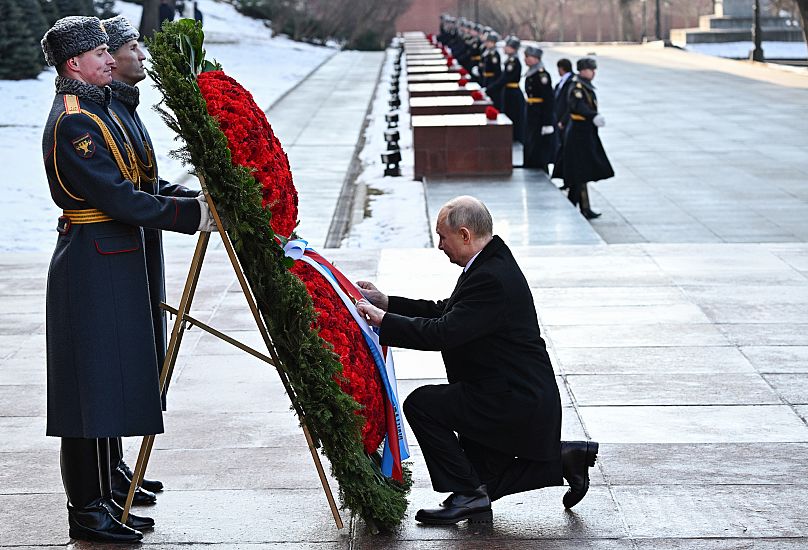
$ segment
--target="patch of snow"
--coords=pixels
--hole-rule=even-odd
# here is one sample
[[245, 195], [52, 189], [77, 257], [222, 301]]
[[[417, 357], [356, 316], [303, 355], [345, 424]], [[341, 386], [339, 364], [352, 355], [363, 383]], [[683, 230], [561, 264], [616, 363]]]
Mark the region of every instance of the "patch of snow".
[[[740, 42], [689, 44], [686, 49], [692, 51], [707, 55], [736, 59], [748, 59], [750, 51], [754, 49], [753, 41], [742, 41]], [[772, 59], [808, 59], [808, 45], [804, 42], [764, 41], [762, 45], [765, 57]]]
[[400, 136], [399, 146], [402, 158], [400, 165], [401, 177], [383, 176], [385, 166], [381, 161], [381, 154], [388, 149], [383, 132], [388, 129], [385, 114], [391, 111], [388, 103], [390, 96], [389, 89], [392, 78], [394, 62], [398, 49], [387, 49], [385, 61], [376, 91], [365, 134], [365, 143], [359, 157], [364, 168], [357, 179], [357, 184], [367, 186], [366, 216], [359, 222], [354, 224], [340, 245], [345, 248], [412, 248], [433, 246], [427, 214], [424, 187], [421, 181], [414, 181], [414, 156], [409, 112], [406, 107], [409, 103], [406, 71], [401, 72], [399, 84], [399, 96], [402, 107], [396, 111], [399, 115], [398, 129]]
[[[0, 212], [0, 232], [4, 237], [0, 246], [1, 251], [43, 251], [52, 249], [56, 240], [55, 226], [60, 211], [51, 200], [41, 155], [42, 130], [53, 101], [55, 70], [51, 68], [42, 72], [37, 79], [18, 81], [0, 81], [0, 95], [4, 98], [5, 108], [0, 127], [0, 148], [7, 186]], [[235, 78], [252, 93], [259, 106], [266, 109], [334, 53], [334, 49], [295, 42], [284, 37], [273, 37], [263, 22], [243, 16], [228, 4], [211, 0], [199, 0], [199, 6], [204, 16], [207, 58], [218, 60], [229, 75]], [[193, 187], [196, 179], [186, 177], [187, 169], [178, 161], [169, 157], [168, 153], [179, 146], [172, 132], [151, 107], [163, 99], [148, 77], [141, 85], [141, 105], [138, 111], [147, 127], [154, 142], [161, 177]], [[128, 2], [116, 2], [115, 10], [127, 17], [135, 27], [139, 26], [142, 7]]]

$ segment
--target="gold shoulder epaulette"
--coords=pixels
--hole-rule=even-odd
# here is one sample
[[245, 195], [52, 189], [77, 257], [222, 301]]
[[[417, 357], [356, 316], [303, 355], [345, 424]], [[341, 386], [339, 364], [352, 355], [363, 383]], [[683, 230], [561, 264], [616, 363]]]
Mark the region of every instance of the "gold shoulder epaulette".
[[65, 111], [68, 115], [81, 113], [81, 108], [79, 100], [77, 96], [72, 94], [66, 94], [64, 97], [64, 101]]

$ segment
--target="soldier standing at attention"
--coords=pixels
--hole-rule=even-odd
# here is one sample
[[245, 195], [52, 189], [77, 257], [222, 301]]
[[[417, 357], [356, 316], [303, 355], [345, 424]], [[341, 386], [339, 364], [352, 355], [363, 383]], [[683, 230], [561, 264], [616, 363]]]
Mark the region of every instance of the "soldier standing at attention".
[[[497, 49], [497, 43], [500, 38], [496, 32], [492, 31], [487, 34], [485, 41], [485, 49], [481, 57], [481, 69], [480, 82], [482, 87], [486, 87], [490, 83], [495, 82], [500, 76], [502, 72], [501, 62], [499, 53]], [[496, 108], [501, 110], [502, 106], [500, 101], [492, 95], [491, 98]]]
[[[110, 85], [113, 93], [110, 108], [112, 114], [125, 131], [128, 144], [133, 150], [138, 169], [140, 190], [155, 195], [186, 197], [196, 197], [200, 192], [177, 185], [173, 185], [158, 177], [156, 158], [150, 137], [136, 110], [139, 103], [139, 89], [135, 86], [147, 76], [143, 64], [145, 56], [138, 43], [139, 33], [123, 15], [101, 21], [109, 37], [108, 48], [115, 62], [112, 72], [113, 80]], [[165, 314], [159, 306], [165, 299], [164, 269], [161, 230], [143, 227], [144, 251], [146, 263], [158, 369], [162, 366], [166, 354], [167, 330]], [[131, 470], [123, 459], [121, 439], [117, 438], [111, 446], [113, 496], [121, 505], [125, 501], [132, 475]], [[154, 493], [163, 490], [163, 484], [159, 481], [144, 479], [141, 486], [135, 494], [134, 503], [139, 505], [157, 502]]]
[[596, 61], [591, 58], [582, 58], [577, 61], [578, 74], [572, 79], [568, 98], [570, 121], [564, 145], [563, 160], [563, 169], [565, 185], [569, 187], [568, 198], [573, 205], [579, 206], [581, 213], [588, 219], [598, 218], [601, 214], [592, 211], [590, 206], [587, 185], [591, 181], [597, 181], [613, 177], [614, 173], [598, 134], [598, 128], [605, 126], [605, 119], [599, 112], [595, 89], [592, 83], [597, 67]]
[[524, 107], [524, 97], [519, 86], [521, 78], [521, 63], [517, 55], [521, 44], [517, 37], [511, 36], [506, 39], [504, 51], [507, 56], [502, 74], [490, 84], [486, 86], [487, 93], [493, 100], [499, 94], [503, 112], [509, 117], [513, 124], [513, 141], [523, 142], [523, 134], [522, 123]]
[[118, 522], [123, 510], [111, 499], [110, 440], [119, 437], [162, 433], [163, 424], [142, 226], [191, 234], [213, 228], [204, 198], [158, 196], [140, 190], [138, 165], [120, 127], [110, 114], [112, 70], [116, 63], [107, 50], [108, 37], [97, 17], [70, 16], [57, 21], [41, 40], [47, 64], [57, 67], [56, 93], [43, 136], [43, 157], [52, 199], [64, 211], [57, 224], [57, 242], [49, 268], [46, 299], [47, 378], [47, 435], [61, 438], [61, 473], [67, 497], [69, 533], [72, 538], [108, 542], [135, 542], [143, 538], [141, 530], [153, 527], [153, 519], [129, 516], [126, 526]]
[[525, 61], [529, 68], [525, 77], [526, 111], [524, 153], [523, 168], [538, 168], [548, 173], [548, 164], [554, 159], [556, 145], [554, 119], [554, 99], [551, 79], [541, 60], [543, 52], [539, 47], [529, 46], [525, 48]]

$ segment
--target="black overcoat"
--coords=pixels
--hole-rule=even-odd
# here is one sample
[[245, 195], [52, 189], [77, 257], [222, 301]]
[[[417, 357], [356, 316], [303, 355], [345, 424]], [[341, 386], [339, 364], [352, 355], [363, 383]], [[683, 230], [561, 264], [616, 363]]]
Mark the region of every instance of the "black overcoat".
[[110, 88], [102, 88], [59, 77], [55, 99], [43, 135], [43, 157], [53, 201], [75, 220], [69, 224], [64, 216], [59, 221], [59, 233], [49, 270], [46, 303], [46, 327], [48, 390], [47, 435], [88, 438], [154, 434], [163, 430], [152, 315], [142, 226], [193, 234], [200, 223], [200, 208], [195, 198], [158, 196], [138, 190], [133, 170], [128, 179], [113, 154], [115, 149], [129, 159], [124, 134], [109, 113]]
[[598, 113], [597, 99], [594, 88], [590, 81], [576, 75], [569, 89], [568, 101], [570, 120], [565, 135], [563, 150], [562, 167], [564, 181], [570, 183], [582, 183], [607, 179], [615, 175], [598, 134], [598, 128], [594, 125], [593, 120]]
[[[196, 197], [199, 192], [180, 185], [172, 184], [160, 178], [152, 141], [148, 132], [137, 112], [139, 101], [139, 89], [114, 80], [111, 87], [113, 92], [110, 108], [125, 129], [129, 142], [134, 148], [139, 168], [141, 191], [165, 196]], [[158, 370], [162, 367], [165, 357], [167, 341], [167, 328], [165, 312], [158, 306], [165, 301], [164, 259], [162, 243], [162, 232], [158, 229], [143, 227], [144, 249], [146, 264]]]
[[[502, 72], [501, 63], [499, 53], [495, 47], [485, 51], [482, 56], [481, 63], [481, 71], [480, 78], [481, 86], [485, 87], [494, 82], [498, 79]], [[502, 110], [501, 99], [501, 94], [496, 94], [498, 97], [491, 96], [492, 101], [498, 110]], [[494, 90], [488, 90], [492, 95]]]
[[380, 336], [382, 344], [411, 349], [441, 351], [449, 383], [461, 385], [463, 403], [456, 404], [467, 412], [468, 422], [474, 428], [461, 435], [484, 445], [525, 458], [557, 461], [560, 442], [561, 414], [559, 392], [545, 344], [541, 336], [531, 291], [525, 278], [509, 249], [499, 237], [495, 236], [461, 277], [451, 297], [437, 302], [390, 296], [388, 310], [381, 325]]
[[[547, 165], [554, 160], [557, 146], [557, 133], [555, 129], [554, 98], [552, 83], [550, 75], [542, 66], [529, 69], [525, 79], [526, 110], [525, 125], [524, 158], [523, 167], [547, 169]], [[546, 125], [554, 128], [553, 133], [542, 135], [540, 129]]]
[[568, 103], [569, 89], [573, 83], [574, 73], [562, 83], [557, 84], [554, 91], [555, 109], [556, 125], [557, 129], [558, 143], [553, 170], [551, 178], [563, 178], [563, 155], [564, 141], [566, 134], [566, 129], [569, 124], [569, 112]]

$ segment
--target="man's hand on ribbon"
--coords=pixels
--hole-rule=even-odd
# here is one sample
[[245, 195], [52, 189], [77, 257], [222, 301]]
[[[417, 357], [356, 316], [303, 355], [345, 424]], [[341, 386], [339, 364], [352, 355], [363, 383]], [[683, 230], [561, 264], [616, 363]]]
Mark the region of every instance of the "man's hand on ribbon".
[[356, 284], [359, 288], [362, 294], [370, 304], [384, 311], [388, 310], [388, 296], [377, 289], [373, 283], [366, 281], [358, 281]]
[[385, 311], [373, 305], [366, 299], [361, 299], [356, 304], [357, 311], [367, 320], [368, 324], [374, 327], [380, 327], [385, 313]]

